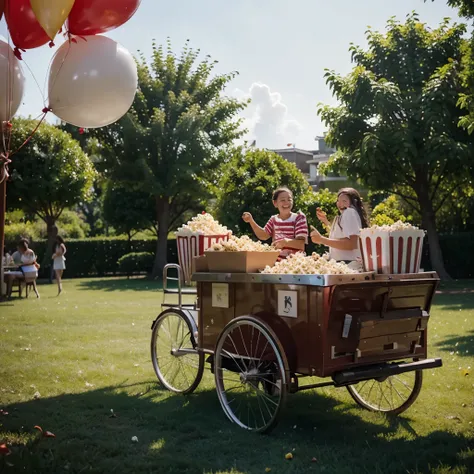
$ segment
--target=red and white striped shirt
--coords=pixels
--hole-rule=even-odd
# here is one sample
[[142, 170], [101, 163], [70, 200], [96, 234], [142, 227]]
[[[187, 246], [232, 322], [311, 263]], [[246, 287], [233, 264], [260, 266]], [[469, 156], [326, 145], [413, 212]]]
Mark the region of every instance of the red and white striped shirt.
[[[301, 212], [296, 213], [291, 213], [289, 219], [283, 220], [277, 215], [272, 216], [266, 224], [264, 229], [272, 238], [272, 243], [276, 243], [281, 240], [286, 238], [289, 239], [295, 239], [303, 237], [306, 244], [308, 240], [308, 228], [306, 216]], [[284, 248], [279, 257], [285, 257], [292, 253], [298, 252], [298, 249]]]

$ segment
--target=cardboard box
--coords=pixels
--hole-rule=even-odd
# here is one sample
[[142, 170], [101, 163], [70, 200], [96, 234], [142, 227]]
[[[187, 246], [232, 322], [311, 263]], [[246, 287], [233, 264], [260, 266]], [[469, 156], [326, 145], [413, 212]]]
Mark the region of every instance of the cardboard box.
[[208, 267], [208, 271], [213, 272], [236, 273], [256, 273], [264, 269], [267, 265], [272, 266], [274, 265], [280, 253], [279, 251], [263, 252], [251, 252], [247, 251], [235, 252], [222, 252], [206, 251], [205, 253]]
[[209, 272], [208, 267], [207, 260], [205, 255], [201, 255], [203, 256], [194, 257], [193, 259], [192, 266], [192, 273], [201, 272]]
[[422, 230], [402, 230], [389, 232], [383, 231], [375, 231], [367, 229], [362, 229], [360, 237], [361, 249], [365, 271], [374, 271], [381, 274], [401, 274], [418, 273], [420, 269], [423, 241], [425, 232]]

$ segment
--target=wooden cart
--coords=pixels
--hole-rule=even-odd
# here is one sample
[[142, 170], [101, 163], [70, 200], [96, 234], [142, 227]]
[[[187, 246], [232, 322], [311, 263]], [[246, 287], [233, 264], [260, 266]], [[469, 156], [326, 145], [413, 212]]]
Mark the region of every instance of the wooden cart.
[[[393, 275], [378, 275], [371, 273], [344, 275], [284, 275], [229, 273], [194, 273], [193, 278], [197, 283], [196, 308], [169, 307], [159, 315], [152, 325], [151, 353], [154, 368], [160, 382], [169, 390], [180, 393], [191, 393], [199, 384], [203, 374], [205, 360], [209, 363], [215, 378], [217, 392], [222, 408], [230, 420], [245, 429], [266, 433], [275, 426], [288, 393], [326, 386], [345, 387], [359, 405], [369, 410], [397, 414], [409, 408], [419, 394], [422, 383], [422, 370], [442, 366], [442, 359], [427, 359], [427, 328], [430, 307], [439, 279], [436, 273]], [[308, 376], [327, 378], [320, 383], [301, 383]]]

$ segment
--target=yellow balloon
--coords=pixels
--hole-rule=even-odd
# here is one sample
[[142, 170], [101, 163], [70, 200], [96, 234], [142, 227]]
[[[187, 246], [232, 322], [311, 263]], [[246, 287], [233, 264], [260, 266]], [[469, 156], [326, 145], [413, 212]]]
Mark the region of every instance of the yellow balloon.
[[31, 7], [39, 23], [52, 41], [64, 23], [70, 12], [74, 4], [75, 0], [31, 0]]

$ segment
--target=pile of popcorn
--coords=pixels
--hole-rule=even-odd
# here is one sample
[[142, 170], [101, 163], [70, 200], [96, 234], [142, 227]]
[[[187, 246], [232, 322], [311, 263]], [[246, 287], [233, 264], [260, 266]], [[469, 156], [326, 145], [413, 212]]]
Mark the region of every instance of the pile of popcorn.
[[368, 231], [381, 231], [390, 232], [406, 230], [420, 230], [419, 228], [410, 224], [406, 222], [402, 222], [400, 220], [390, 225], [381, 225], [383, 226], [374, 225], [367, 229], [363, 229], [363, 230]]
[[307, 256], [302, 252], [297, 252], [299, 253], [289, 255], [287, 258], [276, 263], [273, 267], [268, 266], [261, 272], [268, 274], [351, 274], [358, 273], [357, 271], [352, 269], [346, 264], [342, 262], [337, 262], [333, 259], [330, 260], [326, 257], [322, 257], [318, 254], [314, 252], [311, 256]]
[[234, 252], [241, 251], [260, 252], [279, 251], [271, 246], [267, 244], [263, 244], [260, 242], [256, 242], [252, 240], [247, 236], [237, 237], [232, 235], [228, 241], [223, 241], [214, 244], [207, 250], [211, 251], [215, 251]]
[[231, 231], [214, 219], [212, 215], [208, 213], [203, 213], [194, 217], [189, 221], [183, 225], [177, 230], [177, 234], [183, 234], [198, 233], [204, 235], [222, 235], [231, 233]]

